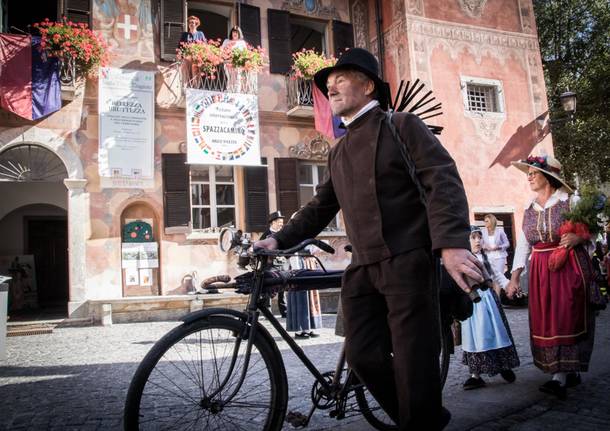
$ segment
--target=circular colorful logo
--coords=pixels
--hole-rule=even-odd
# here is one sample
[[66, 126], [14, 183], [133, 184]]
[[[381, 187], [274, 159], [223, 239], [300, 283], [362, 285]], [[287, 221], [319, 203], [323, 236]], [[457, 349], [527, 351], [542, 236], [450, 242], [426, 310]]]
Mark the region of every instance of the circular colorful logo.
[[194, 105], [191, 118], [191, 132], [195, 143], [205, 155], [219, 161], [226, 161], [237, 160], [244, 156], [255, 143], [256, 133], [256, 123], [249, 107], [242, 99], [226, 93], [221, 93], [205, 97]]

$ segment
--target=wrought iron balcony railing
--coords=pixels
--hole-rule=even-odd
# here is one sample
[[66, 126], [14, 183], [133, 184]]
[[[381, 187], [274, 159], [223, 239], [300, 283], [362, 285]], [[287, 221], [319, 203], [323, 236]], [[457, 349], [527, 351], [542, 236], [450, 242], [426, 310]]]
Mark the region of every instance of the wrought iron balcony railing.
[[213, 91], [249, 94], [258, 94], [258, 73], [255, 71], [249, 71], [239, 68], [234, 68], [221, 65], [217, 66], [213, 75], [195, 73], [188, 62], [184, 62], [182, 70], [185, 79], [186, 87], [190, 88]]
[[85, 80], [77, 71], [75, 59], [70, 56], [66, 57], [58, 57], [59, 74], [59, 78], [61, 86], [61, 90], [62, 100], [72, 100], [81, 95], [84, 90], [84, 84]]
[[312, 90], [313, 80], [309, 79], [298, 78], [292, 75], [286, 76], [287, 98], [288, 109], [287, 115], [291, 116], [306, 117], [313, 117], [313, 95]]

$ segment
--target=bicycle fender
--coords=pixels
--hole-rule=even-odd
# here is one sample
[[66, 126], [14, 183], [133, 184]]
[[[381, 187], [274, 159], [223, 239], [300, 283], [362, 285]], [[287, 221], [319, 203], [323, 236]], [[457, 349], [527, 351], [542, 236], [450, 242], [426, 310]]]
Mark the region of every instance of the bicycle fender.
[[233, 317], [240, 320], [245, 321], [247, 320], [247, 315], [243, 312], [238, 311], [226, 308], [216, 307], [212, 308], [209, 308], [192, 312], [187, 314], [181, 318], [181, 321], [188, 324], [193, 322], [197, 320], [204, 319], [210, 316], [220, 316]]

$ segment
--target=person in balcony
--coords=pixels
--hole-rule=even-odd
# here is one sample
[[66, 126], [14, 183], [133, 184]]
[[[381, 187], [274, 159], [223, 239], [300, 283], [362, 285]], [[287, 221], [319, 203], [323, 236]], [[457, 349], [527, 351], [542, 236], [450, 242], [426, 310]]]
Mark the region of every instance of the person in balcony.
[[222, 42], [221, 48], [226, 49], [247, 49], [247, 44], [243, 37], [242, 29], [238, 26], [233, 26], [229, 33], [228, 38], [224, 39], [223, 44]]
[[188, 31], [182, 33], [180, 40], [180, 43], [206, 42], [207, 40], [203, 32], [197, 29], [200, 25], [200, 19], [196, 16], [188, 16], [187, 23]]
[[[208, 42], [203, 32], [197, 29], [200, 25], [200, 19], [196, 16], [188, 16], [187, 23], [188, 31], [182, 33], [179, 44], [179, 47], [186, 44], [197, 42]], [[200, 76], [198, 66], [192, 62], [188, 61], [185, 62], [187, 71], [188, 81], [192, 85], [196, 85], [192, 81]], [[188, 76], [189, 72], [191, 76]]]
[[243, 74], [241, 69], [232, 68], [232, 57], [233, 50], [238, 49], [244, 50], [248, 48], [247, 42], [243, 39], [243, 33], [239, 26], [233, 26], [230, 31], [227, 39], [224, 40], [221, 47], [225, 53], [225, 58], [229, 58], [225, 62], [224, 67], [224, 71], [227, 78], [227, 91], [235, 93], [249, 92], [245, 91], [248, 87], [245, 81], [248, 78]]

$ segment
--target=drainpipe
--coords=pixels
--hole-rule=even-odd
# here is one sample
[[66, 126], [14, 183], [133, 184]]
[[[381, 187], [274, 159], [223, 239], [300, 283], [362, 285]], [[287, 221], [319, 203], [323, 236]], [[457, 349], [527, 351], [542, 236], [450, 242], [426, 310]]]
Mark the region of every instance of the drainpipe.
[[377, 48], [379, 61], [380, 73], [381, 78], [384, 79], [384, 60], [383, 62], [384, 54], [384, 44], [382, 30], [382, 21], [381, 0], [375, 0], [376, 25], [377, 41]]

